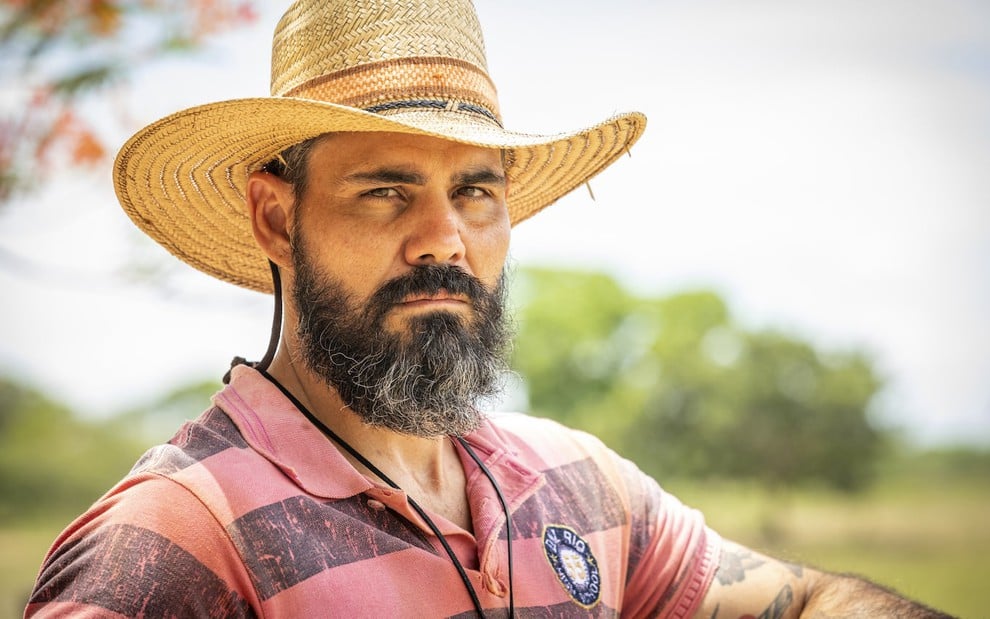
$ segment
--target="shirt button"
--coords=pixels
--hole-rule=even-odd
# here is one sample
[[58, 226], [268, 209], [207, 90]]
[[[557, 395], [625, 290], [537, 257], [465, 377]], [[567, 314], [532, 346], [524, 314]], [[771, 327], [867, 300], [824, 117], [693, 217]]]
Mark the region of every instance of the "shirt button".
[[376, 511], [382, 511], [386, 509], [386, 506], [381, 502], [375, 499], [369, 499], [367, 502], [368, 507]]

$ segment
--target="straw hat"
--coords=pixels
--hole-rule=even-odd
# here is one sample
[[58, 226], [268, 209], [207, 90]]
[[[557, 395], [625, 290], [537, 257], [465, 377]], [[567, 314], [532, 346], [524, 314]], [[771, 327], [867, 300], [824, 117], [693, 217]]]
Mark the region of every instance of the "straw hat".
[[273, 38], [271, 97], [232, 100], [195, 107], [168, 116], [139, 131], [123, 146], [114, 163], [114, 183], [119, 202], [137, 226], [181, 260], [215, 277], [256, 291], [273, 291], [267, 258], [255, 243], [244, 204], [246, 177], [292, 145], [330, 131], [394, 132], [433, 136], [478, 146], [505, 149], [510, 189], [508, 208], [512, 224], [523, 221], [597, 174], [628, 150], [645, 128], [646, 117], [637, 113], [619, 115], [582, 130], [550, 136], [520, 134], [503, 129], [495, 89], [488, 74], [480, 26], [470, 0], [296, 0], [278, 23]]

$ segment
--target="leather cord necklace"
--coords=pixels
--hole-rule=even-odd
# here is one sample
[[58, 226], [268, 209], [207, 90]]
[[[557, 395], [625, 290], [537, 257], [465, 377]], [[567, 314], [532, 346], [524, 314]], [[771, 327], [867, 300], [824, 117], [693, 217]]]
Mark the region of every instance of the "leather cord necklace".
[[[314, 415], [286, 388], [264, 369], [257, 368], [263, 376], [275, 385], [324, 435], [342, 448], [373, 473], [394, 489], [402, 491], [400, 487], [359, 452], [328, 427]], [[462, 437], [454, 437], [485, 475], [496, 492], [504, 514], [506, 523], [506, 550], [508, 565], [508, 596], [509, 600], [508, 615], [512, 619], [514, 615], [512, 538], [511, 519], [507, 503], [500, 487], [491, 472]], [[422, 507], [410, 496], [406, 494], [409, 504], [426, 523], [439, 540], [458, 573], [479, 617], [485, 618], [484, 609], [465, 569], [439, 528]]]

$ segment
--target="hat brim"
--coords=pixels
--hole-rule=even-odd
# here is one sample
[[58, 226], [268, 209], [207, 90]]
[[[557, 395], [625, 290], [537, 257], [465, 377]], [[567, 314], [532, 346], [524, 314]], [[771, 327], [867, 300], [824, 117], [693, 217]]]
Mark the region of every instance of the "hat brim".
[[121, 205], [137, 226], [179, 259], [212, 276], [259, 292], [273, 292], [268, 260], [254, 240], [244, 200], [248, 175], [290, 146], [328, 132], [395, 132], [437, 137], [471, 145], [508, 150], [506, 174], [511, 181], [507, 204], [512, 225], [523, 221], [598, 174], [631, 147], [645, 129], [646, 117], [636, 112], [616, 115], [592, 127], [564, 134], [546, 136], [509, 132], [468, 112], [417, 110], [384, 116], [341, 105], [305, 99], [268, 97], [225, 101], [191, 108], [163, 118], [139, 131], [119, 151], [114, 166], [114, 187]]

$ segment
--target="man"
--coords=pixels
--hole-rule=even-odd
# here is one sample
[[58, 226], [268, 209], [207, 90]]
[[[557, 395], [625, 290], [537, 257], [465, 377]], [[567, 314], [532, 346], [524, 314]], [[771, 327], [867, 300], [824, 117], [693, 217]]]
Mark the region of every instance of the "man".
[[720, 538], [693, 512], [593, 438], [538, 419], [515, 415], [487, 418], [478, 401], [497, 392], [508, 334], [503, 313], [504, 269], [511, 227], [598, 173], [630, 148], [643, 131], [645, 119], [636, 113], [617, 116], [591, 128], [550, 138], [503, 130], [473, 7], [468, 0], [297, 0], [275, 30], [271, 98], [222, 102], [180, 112], [143, 129], [123, 147], [114, 169], [118, 197], [136, 224], [181, 259], [221, 279], [276, 295], [275, 338], [259, 364], [237, 364], [209, 410], [143, 458], [129, 475], [65, 531], [46, 558], [26, 615], [191, 616], [564, 616], [759, 617], [944, 616], [862, 581], [779, 562]]

